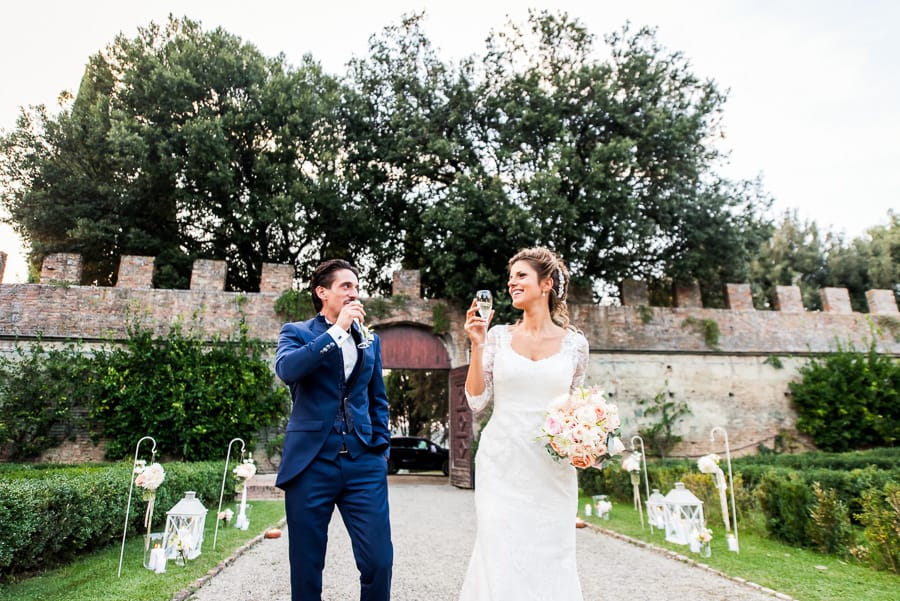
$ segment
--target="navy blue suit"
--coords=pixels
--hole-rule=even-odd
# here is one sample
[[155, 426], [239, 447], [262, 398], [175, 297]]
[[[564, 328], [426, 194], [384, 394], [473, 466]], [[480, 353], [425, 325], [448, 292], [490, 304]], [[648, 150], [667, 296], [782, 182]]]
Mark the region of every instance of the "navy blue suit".
[[[328, 332], [329, 325], [321, 314], [310, 320], [285, 324], [280, 331], [275, 364], [276, 373], [290, 388], [293, 403], [276, 484], [285, 491], [291, 570], [292, 600], [320, 600], [328, 527], [336, 504], [350, 535], [356, 564], [360, 572], [361, 601], [389, 601], [393, 556], [388, 511], [387, 466], [390, 441], [388, 402], [382, 377], [380, 342], [377, 335], [369, 348], [357, 349], [357, 363], [346, 380], [342, 350]], [[361, 336], [354, 326], [352, 334], [357, 343]]]

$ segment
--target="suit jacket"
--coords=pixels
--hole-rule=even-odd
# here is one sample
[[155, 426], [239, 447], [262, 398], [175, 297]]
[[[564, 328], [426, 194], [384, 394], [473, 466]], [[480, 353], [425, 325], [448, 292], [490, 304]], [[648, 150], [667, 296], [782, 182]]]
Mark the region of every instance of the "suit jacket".
[[[342, 401], [346, 397], [345, 413], [349, 436], [355, 436], [364, 447], [389, 455], [390, 431], [388, 420], [388, 401], [382, 376], [380, 341], [377, 334], [369, 348], [357, 349], [357, 363], [349, 378], [345, 381], [342, 351], [327, 332], [330, 326], [321, 314], [310, 320], [285, 324], [280, 331], [275, 362], [275, 371], [279, 378], [289, 386], [292, 398], [292, 410], [285, 434], [284, 446], [276, 485], [281, 486], [302, 472], [319, 453], [334, 426]], [[360, 335], [355, 326], [352, 333], [354, 340], [359, 341]]]

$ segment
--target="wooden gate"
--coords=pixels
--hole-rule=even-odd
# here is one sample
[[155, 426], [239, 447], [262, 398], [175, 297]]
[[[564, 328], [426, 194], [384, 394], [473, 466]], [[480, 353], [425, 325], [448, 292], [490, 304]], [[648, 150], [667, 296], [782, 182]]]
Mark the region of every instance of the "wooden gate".
[[467, 364], [451, 370], [449, 387], [450, 427], [450, 483], [461, 488], [474, 488], [474, 467], [471, 449], [473, 434], [473, 415], [465, 397], [465, 382], [468, 368]]

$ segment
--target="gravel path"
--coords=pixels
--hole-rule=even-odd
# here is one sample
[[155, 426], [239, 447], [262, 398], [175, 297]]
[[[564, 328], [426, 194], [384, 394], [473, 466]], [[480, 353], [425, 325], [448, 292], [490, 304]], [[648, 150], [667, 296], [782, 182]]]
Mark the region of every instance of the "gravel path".
[[[449, 486], [445, 478], [422, 476], [391, 477], [390, 497], [395, 555], [392, 597], [394, 601], [456, 601], [474, 539], [473, 492]], [[648, 599], [652, 601], [766, 601], [791, 598], [750, 584], [737, 582], [711, 571], [674, 558], [666, 553], [640, 546], [589, 528], [578, 530], [577, 545], [579, 569], [585, 601]], [[188, 598], [192, 601], [250, 600], [290, 601], [287, 541], [288, 532], [280, 538], [261, 540]], [[356, 601], [359, 597], [358, 576], [343, 523], [336, 511], [330, 529], [322, 599], [329, 601]]]

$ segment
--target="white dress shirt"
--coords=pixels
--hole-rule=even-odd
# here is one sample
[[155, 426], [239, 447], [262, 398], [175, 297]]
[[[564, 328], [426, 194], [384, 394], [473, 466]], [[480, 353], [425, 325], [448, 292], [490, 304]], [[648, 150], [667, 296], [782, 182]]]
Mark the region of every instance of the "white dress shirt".
[[326, 322], [332, 326], [326, 331], [341, 349], [343, 355], [343, 359], [345, 380], [347, 380], [355, 367], [357, 359], [357, 348], [354, 340], [350, 333], [339, 326], [332, 324], [326, 317]]

